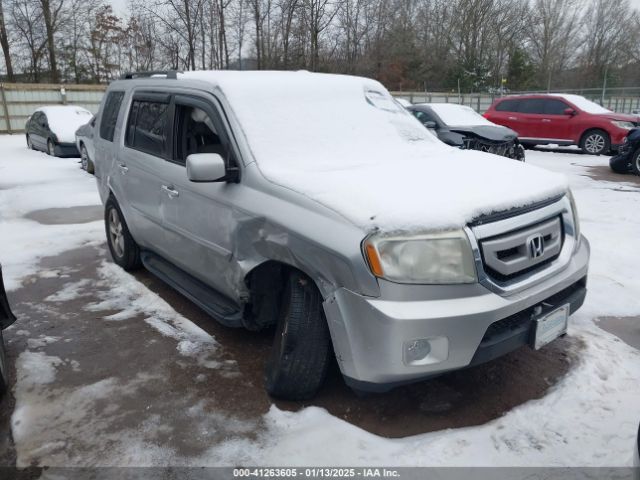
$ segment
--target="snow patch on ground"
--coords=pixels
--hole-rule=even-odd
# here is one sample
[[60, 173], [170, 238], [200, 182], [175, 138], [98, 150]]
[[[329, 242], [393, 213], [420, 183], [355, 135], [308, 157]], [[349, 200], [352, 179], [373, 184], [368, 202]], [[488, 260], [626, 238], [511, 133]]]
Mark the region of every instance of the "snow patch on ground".
[[81, 170], [76, 158], [57, 158], [27, 149], [24, 135], [4, 136], [0, 137], [0, 228], [0, 255], [6, 287], [9, 291], [17, 289], [25, 277], [37, 273], [36, 265], [41, 258], [61, 253], [83, 245], [96, 245], [104, 241], [104, 228], [101, 222], [94, 222], [83, 225], [45, 225], [23, 218], [27, 213], [37, 210], [57, 207], [61, 208], [84, 205], [100, 205], [100, 200], [97, 191], [94, 178]]
[[98, 295], [101, 301], [86, 305], [85, 309], [92, 311], [116, 310], [118, 312], [104, 317], [106, 321], [122, 321], [141, 315], [145, 316], [145, 322], [163, 335], [174, 339], [178, 342], [176, 348], [181, 355], [198, 359], [198, 364], [210, 368], [217, 368], [221, 366], [219, 362], [211, 358], [216, 352], [218, 345], [213, 337], [196, 325], [175, 311], [166, 301], [139, 282], [132, 276], [121, 269], [118, 265], [104, 261], [98, 270], [98, 274], [101, 279], [97, 284], [99, 288]]
[[54, 302], [64, 302], [76, 299], [80, 297], [85, 289], [90, 285], [91, 281], [87, 279], [83, 279], [78, 281], [65, 284], [62, 289], [55, 293], [45, 298], [45, 301]]

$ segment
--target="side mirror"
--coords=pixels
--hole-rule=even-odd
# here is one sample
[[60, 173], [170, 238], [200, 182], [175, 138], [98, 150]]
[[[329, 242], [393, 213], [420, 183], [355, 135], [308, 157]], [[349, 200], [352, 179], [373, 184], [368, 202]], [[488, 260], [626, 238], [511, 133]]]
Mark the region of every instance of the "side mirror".
[[209, 153], [201, 153], [199, 154], [192, 154], [187, 157], [186, 161], [187, 175], [189, 180], [193, 182], [216, 182], [225, 180], [227, 172], [224, 160], [219, 154]]
[[437, 125], [435, 121], [425, 121], [423, 124], [426, 128], [431, 129], [436, 129], [437, 127]]
[[564, 111], [564, 115], [573, 116], [577, 115], [577, 113], [574, 109], [570, 108], [566, 108]]

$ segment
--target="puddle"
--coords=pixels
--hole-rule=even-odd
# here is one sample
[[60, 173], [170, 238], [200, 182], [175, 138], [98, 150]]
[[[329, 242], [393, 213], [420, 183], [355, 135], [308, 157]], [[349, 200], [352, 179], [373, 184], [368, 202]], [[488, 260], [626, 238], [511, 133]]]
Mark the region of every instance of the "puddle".
[[597, 319], [597, 325], [606, 331], [616, 336], [629, 345], [639, 350], [640, 350], [640, 316], [632, 317], [617, 317], [612, 316], [608, 317], [601, 317]]
[[54, 208], [34, 211], [27, 214], [25, 217], [45, 225], [79, 224], [92, 222], [103, 219], [104, 213], [103, 205], [91, 205], [89, 206], [83, 206], [64, 208]]

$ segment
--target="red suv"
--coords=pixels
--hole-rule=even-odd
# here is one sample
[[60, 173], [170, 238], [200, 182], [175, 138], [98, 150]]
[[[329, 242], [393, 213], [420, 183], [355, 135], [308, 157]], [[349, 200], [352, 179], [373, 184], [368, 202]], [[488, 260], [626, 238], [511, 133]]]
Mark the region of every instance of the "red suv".
[[509, 96], [496, 100], [484, 115], [488, 120], [515, 130], [518, 134], [521, 143], [526, 146], [532, 146], [540, 144], [577, 145], [586, 153], [596, 155], [607, 154], [612, 150], [617, 151], [630, 129], [640, 125], [638, 116], [615, 113], [579, 95], [563, 94], [541, 94], [533, 95]]

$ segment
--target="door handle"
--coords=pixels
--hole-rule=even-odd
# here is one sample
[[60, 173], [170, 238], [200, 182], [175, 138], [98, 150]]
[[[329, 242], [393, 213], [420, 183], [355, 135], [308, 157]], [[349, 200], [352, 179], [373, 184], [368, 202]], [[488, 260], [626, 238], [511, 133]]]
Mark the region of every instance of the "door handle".
[[517, 120], [517, 117], [509, 116], [511, 117], [508, 117], [509, 120]]
[[120, 170], [122, 175], [124, 175], [128, 172], [129, 168], [123, 163], [119, 163], [118, 167], [119, 167]]
[[549, 119], [542, 119], [541, 121], [544, 123], [549, 123], [552, 121]]
[[162, 190], [167, 194], [169, 198], [175, 198], [179, 196], [179, 191], [175, 190], [175, 188], [171, 185], [162, 185]]

